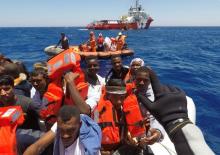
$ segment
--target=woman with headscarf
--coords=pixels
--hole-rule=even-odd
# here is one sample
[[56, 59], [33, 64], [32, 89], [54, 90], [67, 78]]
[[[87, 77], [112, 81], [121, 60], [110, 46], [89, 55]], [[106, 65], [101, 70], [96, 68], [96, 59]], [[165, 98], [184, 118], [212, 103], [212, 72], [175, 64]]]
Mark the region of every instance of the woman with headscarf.
[[144, 66], [145, 63], [144, 62], [141, 58], [135, 58], [131, 61], [129, 71], [126, 76], [124, 81], [126, 82], [124, 83], [132, 83], [135, 77], [135, 71], [142, 66]]

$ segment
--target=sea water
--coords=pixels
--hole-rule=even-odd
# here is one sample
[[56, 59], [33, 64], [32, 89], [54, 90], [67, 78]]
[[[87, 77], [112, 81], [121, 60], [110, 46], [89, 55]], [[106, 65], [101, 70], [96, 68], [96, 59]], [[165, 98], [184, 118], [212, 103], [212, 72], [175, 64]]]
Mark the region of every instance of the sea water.
[[[128, 66], [132, 58], [140, 57], [157, 72], [162, 83], [175, 85], [182, 88], [188, 96], [192, 97], [196, 105], [197, 115], [197, 124], [202, 130], [206, 140], [211, 148], [215, 151], [216, 154], [220, 154], [220, 71], [220, 27], [153, 27], [147, 30], [136, 30], [122, 31], [127, 37], [127, 41], [129, 48], [133, 49], [136, 53], [132, 56], [123, 58], [123, 63]], [[71, 45], [78, 45], [87, 42], [89, 37], [89, 31], [83, 28], [75, 27], [51, 28], [0, 28], [0, 53], [12, 59], [22, 60], [30, 71], [34, 62], [48, 59], [43, 50], [47, 46], [55, 44], [59, 41], [61, 32], [64, 32], [68, 37]], [[100, 73], [103, 77], [111, 67], [110, 60], [100, 60], [101, 68]], [[113, 30], [109, 31], [95, 31], [96, 37], [101, 32], [103, 36], [116, 37], [119, 31], [117, 30]]]

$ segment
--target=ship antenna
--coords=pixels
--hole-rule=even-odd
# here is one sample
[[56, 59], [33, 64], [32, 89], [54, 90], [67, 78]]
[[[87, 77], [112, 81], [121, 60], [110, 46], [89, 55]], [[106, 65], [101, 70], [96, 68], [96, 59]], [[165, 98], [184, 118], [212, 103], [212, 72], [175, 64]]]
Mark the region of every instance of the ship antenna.
[[139, 6], [139, 0], [136, 0], [136, 10]]

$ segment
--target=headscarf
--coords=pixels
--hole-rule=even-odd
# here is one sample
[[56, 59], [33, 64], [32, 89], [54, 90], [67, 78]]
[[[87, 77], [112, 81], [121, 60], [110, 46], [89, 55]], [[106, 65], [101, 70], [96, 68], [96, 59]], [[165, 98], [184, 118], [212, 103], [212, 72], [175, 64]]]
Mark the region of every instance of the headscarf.
[[144, 62], [141, 58], [136, 58], [132, 59], [132, 60], [130, 64], [130, 66], [131, 66], [133, 62], [137, 61], [141, 62], [141, 66], [144, 66], [145, 63]]

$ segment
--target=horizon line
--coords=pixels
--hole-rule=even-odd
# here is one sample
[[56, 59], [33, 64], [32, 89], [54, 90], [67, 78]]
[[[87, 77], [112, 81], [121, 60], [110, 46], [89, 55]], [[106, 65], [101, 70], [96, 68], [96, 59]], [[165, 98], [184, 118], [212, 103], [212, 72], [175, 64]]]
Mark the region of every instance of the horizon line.
[[[0, 26], [0, 28], [56, 28], [71, 27], [79, 27], [83, 28], [82, 27], [86, 28], [86, 26]], [[150, 26], [150, 28], [153, 27], [220, 27], [220, 25], [160, 25], [156, 26]]]

